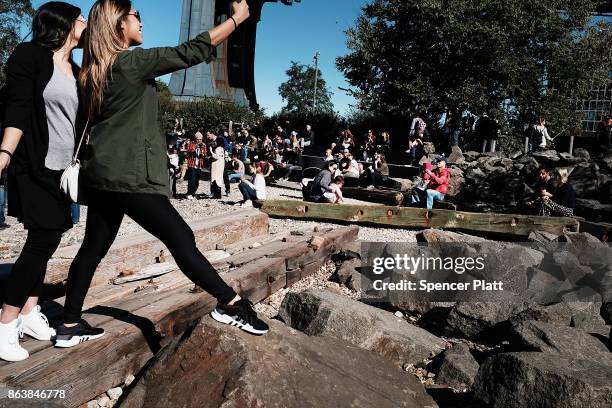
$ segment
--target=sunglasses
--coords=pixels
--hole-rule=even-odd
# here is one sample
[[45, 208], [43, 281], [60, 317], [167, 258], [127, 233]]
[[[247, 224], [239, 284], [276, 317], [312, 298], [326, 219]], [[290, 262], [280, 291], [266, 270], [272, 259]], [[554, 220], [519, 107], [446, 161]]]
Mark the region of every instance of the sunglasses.
[[127, 16], [131, 16], [129, 15], [135, 16], [138, 21], [141, 22], [142, 22], [142, 20], [141, 15], [139, 11], [135, 11], [134, 13], [128, 13]]

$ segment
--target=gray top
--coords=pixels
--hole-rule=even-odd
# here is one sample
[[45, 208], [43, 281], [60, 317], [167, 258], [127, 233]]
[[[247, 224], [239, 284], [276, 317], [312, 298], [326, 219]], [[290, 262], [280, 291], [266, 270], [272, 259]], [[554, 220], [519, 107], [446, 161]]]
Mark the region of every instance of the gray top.
[[70, 78], [55, 64], [53, 75], [50, 81], [47, 85], [43, 93], [46, 111], [49, 134], [49, 146], [45, 162], [45, 167], [52, 170], [64, 170], [70, 163], [73, 156], [75, 144], [75, 132], [78, 107], [78, 92], [76, 80]]

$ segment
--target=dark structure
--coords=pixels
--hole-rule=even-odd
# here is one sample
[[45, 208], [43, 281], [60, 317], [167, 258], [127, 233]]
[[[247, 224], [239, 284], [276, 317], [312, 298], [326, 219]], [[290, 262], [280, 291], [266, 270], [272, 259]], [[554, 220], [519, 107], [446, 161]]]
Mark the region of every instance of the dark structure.
[[[232, 101], [244, 106], [248, 106], [254, 110], [258, 109], [255, 86], [255, 57], [257, 30], [264, 4], [268, 2], [278, 2], [278, 0], [249, 0], [251, 17], [223, 44], [217, 47], [217, 58], [210, 64], [202, 64], [196, 67], [173, 74], [170, 83], [170, 90], [178, 100], [191, 100], [207, 96]], [[183, 0], [183, 18], [182, 16], [180, 42], [186, 41], [194, 37], [201, 32], [209, 29], [227, 19], [230, 12], [228, 0]], [[302, 1], [300, 0], [281, 0], [282, 4], [289, 5]]]

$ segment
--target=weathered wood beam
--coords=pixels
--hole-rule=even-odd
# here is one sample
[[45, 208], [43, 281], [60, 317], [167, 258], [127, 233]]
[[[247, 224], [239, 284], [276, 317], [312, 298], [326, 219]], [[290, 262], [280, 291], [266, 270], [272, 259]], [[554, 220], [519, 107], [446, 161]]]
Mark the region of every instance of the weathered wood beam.
[[401, 205], [404, 200], [404, 194], [396, 190], [380, 188], [370, 189], [359, 187], [344, 187], [342, 190], [343, 194], [346, 198], [350, 198], [365, 201], [390, 205]]
[[578, 230], [578, 221], [572, 218], [560, 217], [544, 217], [524, 215], [488, 213], [474, 213], [434, 209], [408, 208], [380, 206], [337, 205], [313, 203], [285, 200], [267, 200], [262, 202], [262, 210], [270, 216], [278, 218], [289, 218], [320, 221], [389, 227], [412, 228], [438, 228], [488, 234], [498, 234], [515, 237], [527, 237], [532, 231], [544, 231], [560, 235], [566, 232]]
[[[193, 230], [198, 248], [203, 252], [217, 249], [217, 245], [227, 245], [269, 232], [268, 217], [264, 214], [256, 210], [245, 210], [221, 216], [217, 216], [198, 221], [190, 222], [190, 226]], [[99, 266], [93, 279], [92, 286], [103, 284], [116, 277], [122, 272], [127, 271], [137, 272], [156, 263], [156, 259], [163, 249], [167, 261], [172, 261], [172, 255], [158, 239], [147, 233], [141, 233], [124, 238], [117, 239]], [[69, 268], [81, 245], [74, 245], [58, 249], [48, 264], [45, 283], [53, 285], [62, 283], [67, 277]], [[4, 261], [0, 268], [7, 274], [15, 260]]]
[[[180, 334], [200, 318], [211, 311], [217, 302], [206, 293], [192, 293], [189, 289], [194, 285], [177, 270], [155, 279], [157, 285], [149, 285], [142, 290], [119, 299], [98, 304], [86, 312], [84, 318], [94, 325], [105, 327], [105, 336], [84, 346], [67, 349], [54, 349], [50, 343], [31, 341], [23, 342], [31, 356], [28, 360], [15, 363], [0, 362], [0, 386], [21, 389], [57, 389], [66, 390], [66, 399], [52, 401], [62, 405], [76, 407], [94, 398], [110, 388], [120, 385], [128, 374], [138, 373], [155, 354], [175, 336]], [[222, 275], [223, 279], [237, 290], [249, 297], [252, 302], [257, 303], [283, 288], [288, 286], [301, 276], [287, 269], [293, 256], [299, 256], [299, 264], [305, 275], [316, 272], [315, 268], [328, 260], [333, 249], [357, 238], [358, 227], [347, 227], [309, 234], [282, 242], [293, 248], [302, 247], [304, 251], [290, 252], [272, 242], [256, 249], [258, 258]], [[96, 296], [109, 288], [133, 288], [140, 282], [130, 282], [124, 285], [95, 288]], [[321, 237], [320, 244], [316, 249], [310, 248], [308, 242], [312, 236]], [[266, 246], [277, 251], [261, 251]], [[287, 281], [291, 272], [292, 282]]]

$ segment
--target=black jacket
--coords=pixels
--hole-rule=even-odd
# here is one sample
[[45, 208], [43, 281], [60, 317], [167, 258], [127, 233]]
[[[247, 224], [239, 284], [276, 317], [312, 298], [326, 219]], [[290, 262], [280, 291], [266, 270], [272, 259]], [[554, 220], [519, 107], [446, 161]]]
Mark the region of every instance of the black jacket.
[[[12, 127], [22, 130], [23, 134], [15, 152], [8, 171], [8, 214], [19, 219], [27, 229], [41, 228], [66, 230], [71, 227], [69, 208], [69, 203], [59, 189], [59, 174], [45, 168], [45, 161], [49, 145], [49, 135], [45, 104], [43, 93], [53, 74], [54, 69], [53, 54], [51, 50], [37, 43], [29, 42], [18, 45], [8, 60], [5, 70], [7, 83], [3, 91], [5, 104], [1, 134], [4, 135], [4, 128]], [[82, 111], [78, 113], [77, 120], [76, 139], [80, 138], [84, 124]], [[79, 67], [73, 63], [74, 76], [78, 78]]]
[[567, 208], [575, 209], [576, 205], [576, 195], [574, 189], [569, 183], [565, 183], [555, 190], [553, 197], [553, 200], [558, 204]]
[[[9, 175], [28, 173], [35, 178], [45, 182], [45, 159], [48, 151], [49, 135], [43, 93], [53, 74], [54, 67], [52, 50], [33, 42], [19, 44], [7, 62], [5, 70], [7, 82], [4, 92], [4, 102], [5, 106], [3, 128], [13, 127], [23, 131], [23, 135], [11, 162]], [[80, 137], [84, 123], [80, 112], [77, 123], [77, 138]], [[79, 67], [73, 63], [74, 76], [78, 78]], [[52, 186], [53, 192], [59, 191], [59, 186]]]

